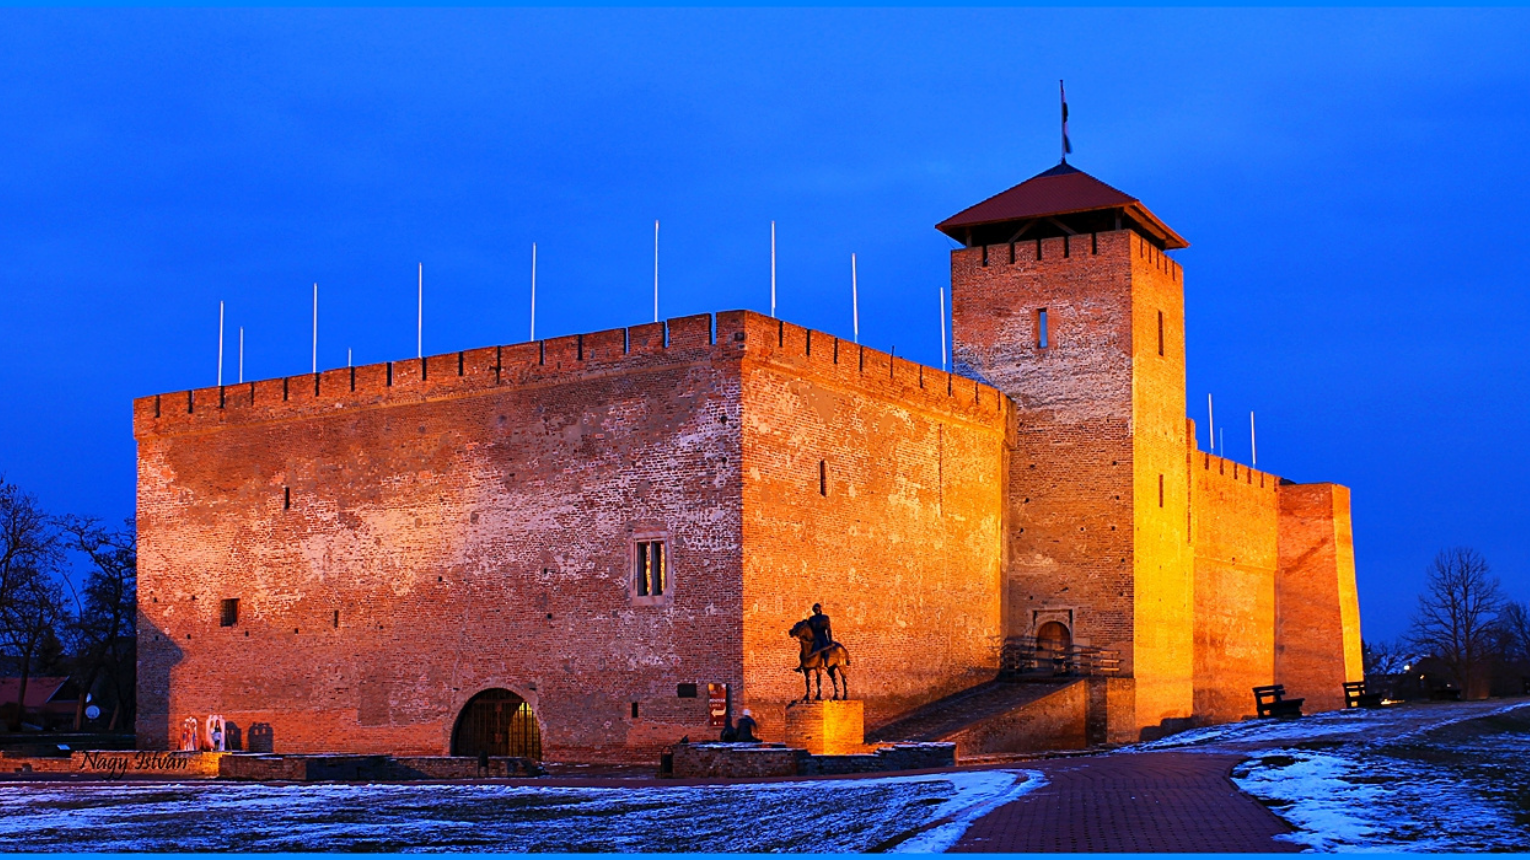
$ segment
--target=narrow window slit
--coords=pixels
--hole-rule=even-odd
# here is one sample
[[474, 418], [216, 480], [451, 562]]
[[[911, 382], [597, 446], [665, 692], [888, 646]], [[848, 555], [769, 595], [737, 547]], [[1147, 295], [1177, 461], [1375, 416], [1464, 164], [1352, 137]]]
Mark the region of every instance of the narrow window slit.
[[639, 597], [661, 596], [667, 592], [667, 574], [664, 542], [660, 540], [638, 541], [636, 548], [636, 592]]

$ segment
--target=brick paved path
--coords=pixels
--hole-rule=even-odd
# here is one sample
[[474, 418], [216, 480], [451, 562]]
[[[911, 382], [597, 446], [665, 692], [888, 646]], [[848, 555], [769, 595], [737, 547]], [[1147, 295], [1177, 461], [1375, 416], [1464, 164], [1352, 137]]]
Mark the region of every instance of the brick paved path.
[[1301, 846], [1271, 838], [1292, 829], [1257, 801], [1238, 791], [1229, 778], [1231, 770], [1244, 756], [1206, 753], [1158, 752], [1027, 762], [1024, 767], [1044, 772], [1049, 784], [975, 821], [952, 852], [1297, 852]]

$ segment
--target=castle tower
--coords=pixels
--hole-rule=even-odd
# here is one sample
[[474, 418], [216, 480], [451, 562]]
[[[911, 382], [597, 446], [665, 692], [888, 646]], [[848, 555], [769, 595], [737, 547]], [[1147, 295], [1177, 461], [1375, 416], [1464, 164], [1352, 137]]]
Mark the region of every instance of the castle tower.
[[1017, 406], [1008, 495], [1004, 607], [1006, 635], [1113, 650], [1120, 659], [1119, 675], [1096, 700], [1105, 706], [1107, 740], [1132, 741], [1192, 716], [1194, 556], [1190, 542], [1182, 272], [1166, 252], [1189, 244], [1135, 199], [1063, 163], [942, 222], [937, 228], [965, 246], [952, 252], [952, 314], [955, 369], [1007, 392]]

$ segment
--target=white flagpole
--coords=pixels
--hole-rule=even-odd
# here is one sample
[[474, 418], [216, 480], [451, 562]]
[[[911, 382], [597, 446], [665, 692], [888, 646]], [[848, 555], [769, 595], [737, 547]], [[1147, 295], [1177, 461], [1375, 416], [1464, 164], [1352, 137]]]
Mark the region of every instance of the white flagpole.
[[420, 262], [418, 270], [418, 290], [417, 313], [417, 358], [423, 358], [422, 338], [423, 326], [423, 264]]
[[944, 287], [940, 286], [939, 291], [940, 315], [941, 350], [942, 370], [947, 371], [947, 351], [945, 310]]
[[349, 368], [353, 367], [353, 351], [350, 347], [347, 350], [347, 367]]
[[854, 342], [858, 344], [859, 340], [858, 303], [858, 290], [856, 264], [856, 255], [852, 252], [852, 300], [853, 322], [853, 334]]
[[777, 299], [777, 295], [776, 288], [777, 284], [776, 265], [776, 221], [771, 221], [771, 298], [770, 305], [772, 318], [776, 317]]
[[318, 328], [318, 288], [316, 282], [313, 287], [313, 312], [312, 365], [313, 372], [317, 374], [317, 350]]
[[1257, 467], [1257, 451], [1255, 425], [1255, 413], [1251, 410], [1250, 416], [1251, 452], [1252, 465]]
[[536, 264], [537, 250], [536, 243], [532, 242], [531, 270], [531, 298], [530, 321], [530, 328], [529, 341], [535, 341], [536, 283]]
[[244, 330], [242, 326], [239, 329], [239, 345], [238, 368], [238, 378], [239, 384], [243, 382], [244, 346]]
[[220, 300], [219, 309], [219, 330], [218, 351], [217, 374], [217, 384], [222, 387], [222, 376], [224, 345], [224, 302]]
[[1212, 394], [1208, 393], [1208, 444], [1211, 453], [1216, 453], [1217, 448], [1216, 443], [1213, 405]]
[[654, 322], [659, 322], [659, 220], [655, 219], [654, 244]]

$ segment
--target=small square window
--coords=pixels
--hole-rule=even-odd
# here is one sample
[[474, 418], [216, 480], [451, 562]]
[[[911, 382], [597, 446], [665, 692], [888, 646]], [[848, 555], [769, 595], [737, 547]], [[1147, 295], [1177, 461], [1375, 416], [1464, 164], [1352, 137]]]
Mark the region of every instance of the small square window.
[[668, 589], [665, 545], [662, 540], [638, 541], [635, 562], [636, 594], [640, 597], [655, 597], [664, 595]]
[[227, 627], [236, 626], [238, 622], [238, 613], [239, 601], [236, 597], [229, 599], [222, 599], [220, 607], [220, 626]]
[[698, 685], [694, 683], [681, 683], [677, 685], [677, 698], [691, 698], [693, 699], [698, 697]]

